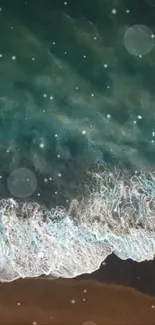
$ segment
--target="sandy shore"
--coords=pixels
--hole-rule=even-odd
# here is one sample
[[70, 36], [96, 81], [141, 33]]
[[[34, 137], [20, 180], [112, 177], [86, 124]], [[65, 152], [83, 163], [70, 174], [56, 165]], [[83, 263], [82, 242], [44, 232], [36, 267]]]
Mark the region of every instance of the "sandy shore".
[[138, 292], [134, 289], [121, 286], [111, 285], [105, 285], [95, 281], [88, 280], [84, 281], [80, 280], [67, 280], [57, 279], [53, 281], [47, 280], [29, 280], [18, 280], [12, 283], [4, 284], [0, 284], [0, 324], [15, 325], [39, 324], [70, 325], [84, 325], [93, 325], [85, 322], [93, 322], [98, 325], [112, 325], [116, 324], [123, 325], [155, 324], [155, 297], [150, 297], [144, 294]]

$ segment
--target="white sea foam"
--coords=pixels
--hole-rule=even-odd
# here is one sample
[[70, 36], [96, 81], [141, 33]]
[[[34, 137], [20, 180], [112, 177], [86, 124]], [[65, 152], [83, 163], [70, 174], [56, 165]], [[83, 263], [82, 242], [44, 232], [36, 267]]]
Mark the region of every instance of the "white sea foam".
[[90, 181], [88, 182], [81, 201], [73, 200], [68, 210], [63, 207], [52, 208], [49, 210], [35, 202], [31, 202], [19, 204], [14, 199], [0, 200], [0, 280], [5, 282], [14, 280], [20, 277], [37, 277], [42, 274], [49, 275], [55, 278], [60, 277], [71, 278], [84, 273], [90, 273], [98, 269], [107, 256], [113, 252], [122, 259], [126, 259], [130, 258], [139, 262], [153, 259], [155, 252], [155, 172], [130, 175], [128, 171], [122, 171], [118, 169], [111, 171], [104, 167], [102, 171], [97, 171], [90, 175]]

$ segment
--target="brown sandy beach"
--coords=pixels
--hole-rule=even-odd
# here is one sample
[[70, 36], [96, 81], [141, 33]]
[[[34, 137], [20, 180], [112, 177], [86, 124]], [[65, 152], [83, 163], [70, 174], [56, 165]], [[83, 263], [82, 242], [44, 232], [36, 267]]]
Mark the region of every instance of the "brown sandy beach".
[[15, 325], [39, 324], [70, 325], [94, 325], [86, 322], [93, 322], [98, 325], [114, 325], [112, 324], [126, 325], [155, 324], [155, 298], [141, 293], [132, 288], [114, 285], [108, 285], [102, 284], [96, 281], [88, 280], [79, 280], [75, 279], [69, 280], [57, 279], [52, 281], [40, 279], [29, 279], [25, 280], [18, 280], [11, 283], [0, 283], [0, 324]]

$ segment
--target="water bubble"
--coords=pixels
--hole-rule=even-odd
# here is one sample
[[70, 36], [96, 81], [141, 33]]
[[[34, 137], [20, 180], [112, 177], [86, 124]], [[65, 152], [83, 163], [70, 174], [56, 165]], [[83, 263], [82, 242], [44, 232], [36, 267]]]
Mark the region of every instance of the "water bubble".
[[7, 185], [10, 192], [10, 193], [19, 198], [25, 198], [31, 196], [35, 191], [37, 187], [37, 181], [36, 177], [32, 171], [26, 168], [19, 168], [10, 173], [10, 174], [7, 180]]
[[152, 32], [147, 26], [143, 25], [135, 25], [129, 28], [128, 28], [124, 36], [124, 43], [125, 47], [130, 54], [137, 56], [145, 55], [151, 51], [154, 45], [154, 38], [152, 37], [153, 33]]

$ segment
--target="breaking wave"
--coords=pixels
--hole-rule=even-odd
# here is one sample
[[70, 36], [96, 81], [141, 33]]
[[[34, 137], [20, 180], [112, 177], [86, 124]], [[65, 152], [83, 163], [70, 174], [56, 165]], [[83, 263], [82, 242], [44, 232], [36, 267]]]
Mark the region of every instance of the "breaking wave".
[[71, 278], [84, 273], [90, 273], [98, 269], [109, 254], [114, 253], [120, 258], [124, 260], [130, 258], [135, 261], [139, 262], [153, 259], [155, 252], [155, 172], [142, 173], [138, 172], [131, 173], [127, 170], [122, 170], [118, 168], [109, 169], [105, 166], [101, 166], [92, 172], [87, 172], [87, 179], [85, 186], [82, 190], [81, 200], [72, 200], [68, 209], [61, 207], [52, 208], [48, 210], [44, 207], [35, 202], [17, 203], [13, 198], [0, 200], [0, 280], [3, 282], [12, 281], [20, 277], [37, 277], [43, 274], [48, 275], [54, 278], [58, 277]]

